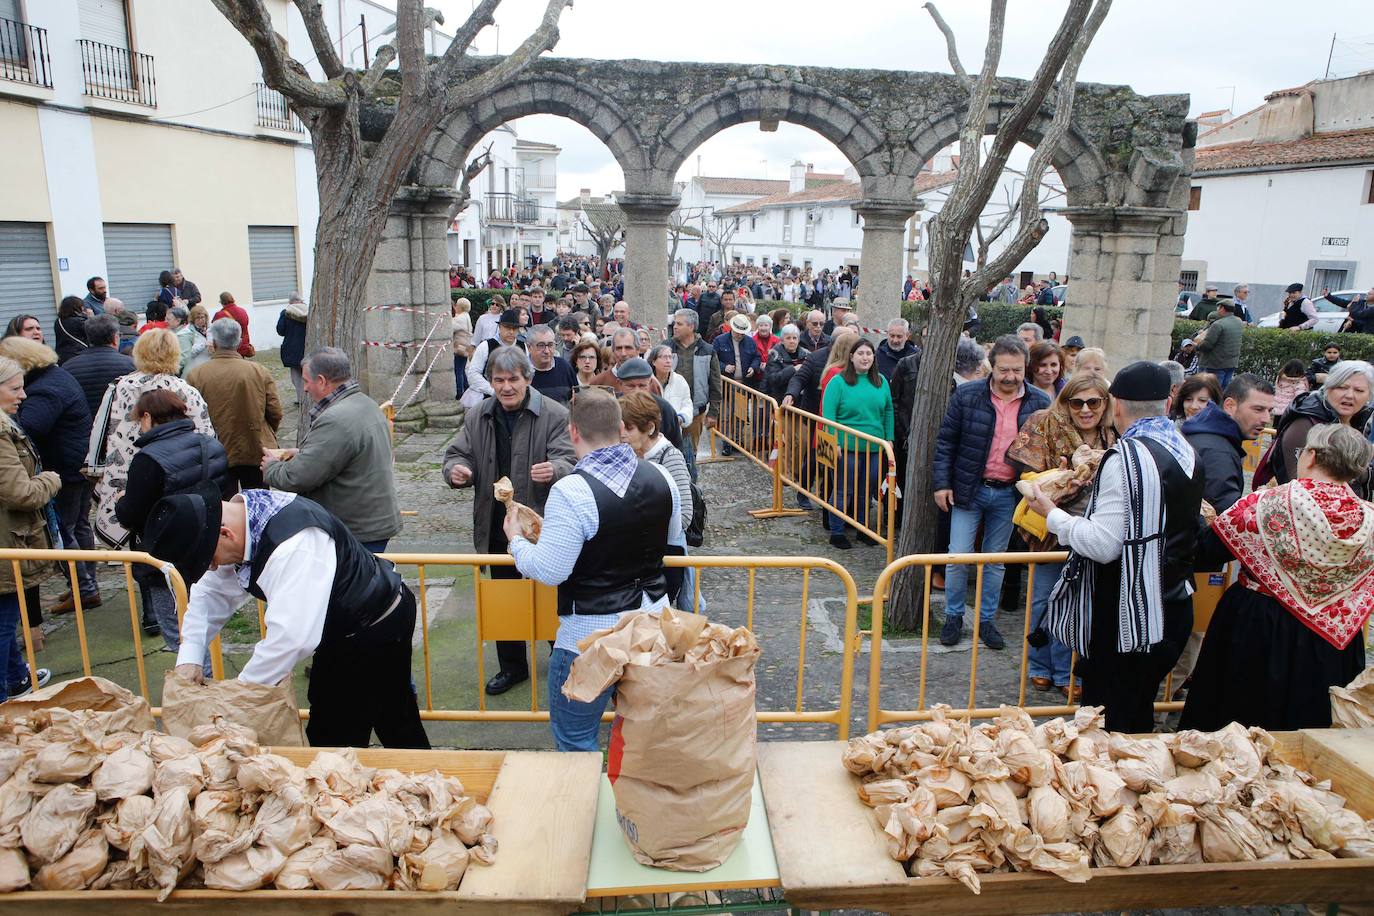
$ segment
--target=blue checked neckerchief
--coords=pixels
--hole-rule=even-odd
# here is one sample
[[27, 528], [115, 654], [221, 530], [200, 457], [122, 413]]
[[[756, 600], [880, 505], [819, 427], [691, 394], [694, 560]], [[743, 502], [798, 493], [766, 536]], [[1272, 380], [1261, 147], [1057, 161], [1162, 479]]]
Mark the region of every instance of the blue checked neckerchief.
[[1197, 454], [1177, 428], [1174, 422], [1163, 416], [1156, 416], [1136, 420], [1122, 438], [1144, 437], [1152, 439], [1165, 447], [1188, 476], [1192, 476]]
[[262, 489], [243, 490], [240, 495], [245, 505], [247, 521], [247, 538], [243, 562], [236, 565], [235, 570], [241, 585], [247, 589], [251, 580], [251, 566], [257, 546], [268, 523], [281, 509], [295, 499], [296, 494], [286, 492]]
[[597, 449], [584, 456], [576, 465], [576, 469], [586, 472], [606, 486], [619, 497], [623, 498], [638, 465], [638, 459], [633, 450], [628, 444], [621, 443], [616, 445]]

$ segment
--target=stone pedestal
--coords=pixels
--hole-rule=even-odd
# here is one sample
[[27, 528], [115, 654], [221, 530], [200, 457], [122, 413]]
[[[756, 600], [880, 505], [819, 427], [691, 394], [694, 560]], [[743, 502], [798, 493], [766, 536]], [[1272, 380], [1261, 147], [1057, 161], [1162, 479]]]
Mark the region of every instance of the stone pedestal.
[[904, 238], [906, 223], [921, 205], [915, 201], [862, 200], [852, 208], [863, 218], [863, 227], [857, 314], [864, 327], [884, 329], [889, 321], [900, 316], [904, 270]]
[[397, 408], [409, 398], [428, 370], [428, 377], [412, 400], [412, 406], [431, 401], [453, 401], [455, 390], [451, 349], [439, 349], [452, 340], [446, 235], [450, 209], [461, 196], [454, 188], [402, 187], [392, 204], [368, 283], [367, 312], [361, 325], [364, 342], [362, 363], [354, 372], [364, 390], [380, 403], [395, 396]]
[[670, 215], [678, 204], [677, 197], [670, 195], [628, 193], [617, 197], [617, 204], [627, 215], [627, 226], [625, 236], [625, 278], [624, 299], [630, 305], [632, 316], [640, 323], [663, 328], [669, 298], [668, 223]]
[[[1181, 229], [1187, 213], [1169, 208], [1119, 207], [1071, 207], [1060, 210], [1073, 225], [1068, 276], [1068, 301], [1064, 313], [1061, 340], [1080, 334], [1088, 346], [1100, 346], [1106, 353], [1111, 373], [1132, 361], [1142, 359], [1162, 360], [1168, 358], [1182, 245]], [[1181, 227], [1176, 239], [1172, 232], [1174, 226]]]

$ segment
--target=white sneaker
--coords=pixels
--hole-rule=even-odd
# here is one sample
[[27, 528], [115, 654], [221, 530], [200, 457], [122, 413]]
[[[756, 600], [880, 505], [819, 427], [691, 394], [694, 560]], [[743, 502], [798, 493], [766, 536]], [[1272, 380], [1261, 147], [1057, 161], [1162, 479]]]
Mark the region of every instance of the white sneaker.
[[[23, 696], [32, 692], [33, 688], [29, 678], [27, 676], [26, 679], [10, 691], [9, 698], [14, 698]], [[51, 678], [51, 670], [44, 668], [38, 668], [37, 671], [38, 688], [42, 688], [48, 684]]]

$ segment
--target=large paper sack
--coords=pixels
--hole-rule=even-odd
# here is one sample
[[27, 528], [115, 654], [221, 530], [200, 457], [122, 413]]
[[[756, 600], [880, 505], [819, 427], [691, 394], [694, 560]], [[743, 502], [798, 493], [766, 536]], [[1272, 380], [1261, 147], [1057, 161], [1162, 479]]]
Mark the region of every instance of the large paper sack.
[[704, 617], [668, 611], [625, 615], [614, 629], [585, 639], [562, 692], [568, 698], [588, 703], [610, 685], [617, 684], [616, 709], [609, 750], [608, 771], [616, 801], [617, 817], [635, 859], [643, 864], [681, 871], [706, 871], [724, 862], [736, 847], [748, 822], [756, 764], [755, 664], [760, 652], [751, 632], [710, 623]]
[[252, 729], [260, 745], [303, 746], [305, 741], [290, 675], [276, 686], [265, 686], [234, 679], [196, 683], [169, 669], [165, 678], [161, 716], [167, 732], [178, 737], [186, 737], [197, 727], [211, 724], [215, 716]]
[[39, 710], [58, 707], [68, 710], [87, 710], [100, 714], [98, 718], [107, 733], [126, 731], [141, 732], [155, 729], [155, 723], [147, 701], [123, 687], [105, 678], [90, 676], [54, 683], [18, 699], [12, 699], [0, 705], [0, 719], [28, 716]]

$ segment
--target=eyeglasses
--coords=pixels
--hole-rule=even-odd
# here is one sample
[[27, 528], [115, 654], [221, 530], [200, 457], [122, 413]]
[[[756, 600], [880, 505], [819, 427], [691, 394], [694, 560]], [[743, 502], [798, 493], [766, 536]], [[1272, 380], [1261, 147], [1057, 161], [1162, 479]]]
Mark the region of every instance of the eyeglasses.
[[1070, 398], [1067, 403], [1075, 410], [1089, 409], [1095, 410], [1103, 404], [1104, 400], [1100, 397], [1093, 397], [1088, 399], [1076, 398]]
[[532, 344], [533, 348], [549, 349], [554, 347], [554, 343], [551, 341], [546, 341], [542, 342], [536, 342]]

